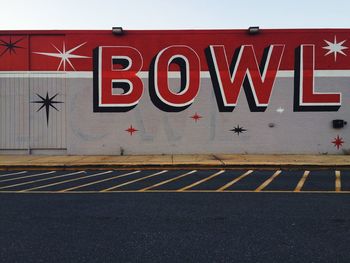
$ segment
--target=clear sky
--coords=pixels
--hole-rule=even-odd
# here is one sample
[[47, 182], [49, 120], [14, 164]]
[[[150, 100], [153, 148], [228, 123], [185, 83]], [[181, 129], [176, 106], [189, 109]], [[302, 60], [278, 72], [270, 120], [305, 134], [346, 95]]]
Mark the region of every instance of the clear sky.
[[350, 0], [334, 0], [330, 1], [320, 0], [296, 0], [290, 1], [278, 0], [218, 0], [214, 1], [202, 0], [148, 0], [61, 0], [57, 1], [47, 0], [1, 0], [0, 30], [15, 29], [109, 29], [113, 26], [121, 26], [125, 29], [193, 29], [230, 28], [235, 29], [258, 25], [262, 28], [350, 28]]

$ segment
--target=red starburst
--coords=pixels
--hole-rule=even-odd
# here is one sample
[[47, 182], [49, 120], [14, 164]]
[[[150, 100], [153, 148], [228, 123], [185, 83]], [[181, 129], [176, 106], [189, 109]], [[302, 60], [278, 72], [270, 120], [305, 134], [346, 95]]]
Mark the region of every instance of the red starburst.
[[126, 130], [124, 131], [128, 131], [126, 132], [130, 133], [131, 137], [133, 134], [133, 133], [137, 132], [139, 130], [135, 129], [131, 124], [130, 127]]
[[203, 118], [203, 117], [197, 114], [197, 112], [192, 116], [191, 117], [196, 123], [199, 119]]
[[332, 140], [332, 142], [337, 149], [338, 149], [346, 142], [342, 140], [344, 139], [340, 137], [339, 136], [338, 134], [336, 138], [335, 137], [333, 142]]

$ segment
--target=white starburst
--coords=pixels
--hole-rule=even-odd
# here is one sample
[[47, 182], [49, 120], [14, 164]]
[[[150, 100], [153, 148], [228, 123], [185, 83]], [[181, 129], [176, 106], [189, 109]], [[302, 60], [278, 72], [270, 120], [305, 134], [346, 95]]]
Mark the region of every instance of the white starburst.
[[284, 112], [284, 108], [280, 107], [275, 111], [281, 114]]
[[336, 36], [334, 36], [334, 43], [330, 42], [326, 40], [324, 40], [327, 44], [328, 45], [322, 48], [328, 50], [330, 50], [324, 55], [326, 56], [333, 53], [335, 61], [336, 61], [338, 53], [343, 55], [346, 56], [346, 54], [342, 51], [349, 48], [345, 46], [342, 45], [348, 40], [344, 40], [338, 43], [337, 42]]
[[58, 52], [59, 53], [54, 53], [36, 52], [32, 52], [36, 54], [43, 55], [53, 57], [60, 58], [61, 60], [58, 66], [57, 71], [59, 71], [63, 63], [63, 69], [65, 72], [66, 68], [66, 64], [68, 61], [68, 63], [75, 72], [75, 69], [72, 63], [71, 63], [70, 59], [77, 58], [90, 58], [92, 57], [77, 55], [73, 54], [71, 54], [82, 46], [86, 44], [86, 42], [83, 43], [67, 51], [66, 50], [65, 42], [63, 42], [63, 47], [62, 51], [58, 49], [55, 45], [51, 44]]

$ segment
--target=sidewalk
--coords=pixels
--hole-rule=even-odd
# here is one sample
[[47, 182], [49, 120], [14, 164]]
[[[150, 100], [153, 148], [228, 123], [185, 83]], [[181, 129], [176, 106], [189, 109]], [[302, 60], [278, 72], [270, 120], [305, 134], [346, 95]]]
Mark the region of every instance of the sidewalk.
[[183, 167], [206, 168], [228, 168], [251, 167], [269, 168], [275, 167], [296, 168], [301, 166], [306, 167], [337, 167], [350, 168], [350, 155], [247, 155], [225, 154], [216, 154], [214, 155], [150, 155], [128, 156], [49, 156], [27, 155], [0, 155], [0, 170], [17, 169], [93, 169], [136, 168], [136, 167], [145, 168], [179, 168]]

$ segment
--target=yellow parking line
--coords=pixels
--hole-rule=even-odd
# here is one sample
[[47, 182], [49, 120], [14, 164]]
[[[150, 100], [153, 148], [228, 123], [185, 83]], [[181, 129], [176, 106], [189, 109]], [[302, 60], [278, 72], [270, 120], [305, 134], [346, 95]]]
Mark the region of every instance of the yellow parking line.
[[36, 177], [44, 175], [49, 174], [55, 173], [57, 171], [51, 171], [49, 172], [41, 173], [32, 175], [19, 177], [15, 178], [6, 179], [4, 180], [0, 180], [0, 183], [5, 182], [17, 180], [23, 179]]
[[222, 170], [209, 176], [205, 178], [190, 185], [189, 185], [177, 190], [179, 192], [181, 192], [191, 188], [207, 181], [225, 172], [225, 170]]
[[250, 170], [240, 176], [236, 178], [230, 182], [226, 184], [215, 191], [219, 192], [223, 191], [231, 186], [240, 180], [252, 173], [253, 173], [253, 170]]
[[148, 190], [165, 184], [176, 180], [186, 176], [194, 173], [198, 171], [197, 170], [193, 170], [191, 171], [186, 173], [170, 179], [166, 180], [148, 187], [138, 190], [139, 192], [143, 192]]
[[163, 171], [153, 174], [143, 177], [130, 181], [114, 186], [106, 189], [101, 190], [100, 192], [106, 192], [114, 189], [119, 188], [123, 186], [127, 185], [149, 178], [162, 174], [166, 172], [168, 172], [168, 170], [163, 170]]
[[105, 174], [107, 174], [112, 172], [114, 171], [106, 171], [108, 172], [103, 172], [86, 176], [76, 178], [67, 180], [54, 183], [41, 186], [27, 189], [25, 189], [18, 192], [24, 192], [29, 191], [36, 190], [48, 187], [62, 184], [79, 180], [84, 179], [85, 179], [98, 176]]
[[341, 190], [341, 173], [340, 171], [336, 171], [335, 173], [336, 177], [335, 186], [335, 190], [336, 192], [340, 192]]
[[139, 170], [137, 171], [135, 171], [120, 175], [108, 178], [105, 179], [92, 182], [77, 186], [65, 189], [58, 191], [60, 193], [70, 191], [81, 188], [87, 186], [88, 186], [99, 183], [111, 180], [124, 177], [133, 174], [138, 173], [141, 171]]
[[81, 173], [85, 173], [85, 171], [78, 171], [80, 172], [76, 172], [68, 174], [61, 175], [47, 178], [37, 180], [21, 183], [16, 184], [3, 187], [0, 187], [0, 189], [12, 188], [12, 187], [24, 185], [38, 182], [50, 180], [64, 177], [72, 175]]
[[241, 192], [262, 194], [271, 193], [280, 193], [299, 194], [340, 194], [350, 194], [350, 191], [341, 191], [341, 192], [322, 190], [308, 190], [295, 192], [294, 190], [268, 190], [257, 192], [253, 191], [237, 190], [228, 190], [223, 192], [230, 193], [239, 193]]
[[298, 183], [294, 191], [295, 192], [300, 192], [306, 180], [310, 173], [310, 171], [305, 171], [302, 177]]
[[15, 175], [27, 173], [27, 171], [20, 171], [22, 172], [18, 172], [6, 174], [0, 175], [0, 178], [3, 177]]
[[266, 187], [280, 174], [281, 174], [281, 172], [283, 171], [279, 170], [277, 171], [268, 179], [255, 190], [255, 192], [257, 192], [261, 191]]
[[[268, 190], [257, 192], [254, 190], [228, 190], [220, 192], [226, 194], [242, 193], [265, 194], [295, 194], [299, 195], [308, 194], [342, 194], [349, 195], [350, 191], [342, 191], [338, 192], [334, 191], [305, 191], [295, 192], [292, 190]], [[0, 195], [3, 194], [61, 194], [108, 194], [136, 193], [140, 193], [139, 191], [135, 190], [120, 190], [103, 192], [97, 191], [84, 191], [86, 190], [76, 191], [63, 192], [55, 191], [27, 191], [25, 192], [4, 190], [6, 191], [0, 191]], [[181, 193], [176, 190], [150, 190], [141, 193]], [[218, 193], [216, 190], [187, 190], [186, 193], [214, 193]]]

